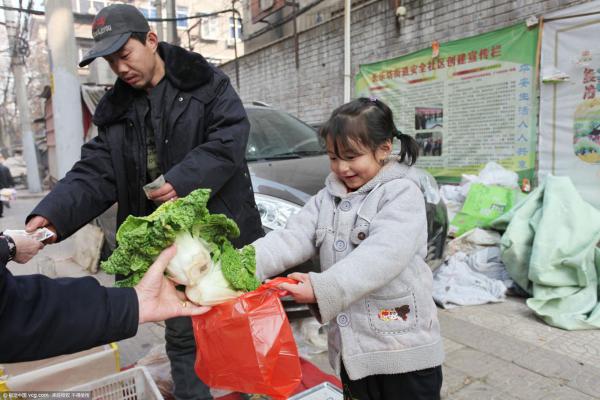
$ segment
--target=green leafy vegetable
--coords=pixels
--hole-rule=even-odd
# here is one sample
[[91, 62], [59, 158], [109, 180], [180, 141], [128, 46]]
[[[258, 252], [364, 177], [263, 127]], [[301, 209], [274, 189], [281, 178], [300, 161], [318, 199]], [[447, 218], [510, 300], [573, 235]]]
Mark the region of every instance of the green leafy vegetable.
[[[234, 221], [221, 214], [210, 214], [207, 208], [210, 193], [210, 189], [197, 189], [185, 197], [171, 202], [164, 203], [150, 215], [145, 217], [129, 216], [117, 231], [118, 248], [114, 252], [101, 266], [107, 273], [126, 275], [126, 279], [117, 282], [117, 286], [133, 286], [139, 282], [161, 251], [178, 240], [178, 253], [168, 269], [173, 271], [173, 279], [181, 284], [195, 285], [206, 269], [222, 271], [231, 291], [253, 291], [260, 283], [255, 276], [255, 255], [253, 246], [247, 246], [238, 252], [229, 241], [239, 236], [239, 229]], [[210, 266], [206, 261], [207, 250], [210, 255]], [[187, 280], [188, 276], [194, 276], [194, 283]], [[201, 268], [196, 271], [188, 271], [187, 268]]]

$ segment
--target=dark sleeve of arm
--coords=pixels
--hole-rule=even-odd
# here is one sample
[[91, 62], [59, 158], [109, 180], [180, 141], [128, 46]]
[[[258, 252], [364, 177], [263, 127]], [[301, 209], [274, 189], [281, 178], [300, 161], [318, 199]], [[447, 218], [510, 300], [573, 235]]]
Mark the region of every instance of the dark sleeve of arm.
[[2, 262], [0, 269], [0, 362], [19, 362], [45, 358], [61, 354], [71, 353], [134, 336], [137, 332], [139, 313], [139, 307], [135, 290], [131, 288], [103, 288], [93, 277], [51, 279], [42, 275], [13, 276]]
[[7, 241], [3, 236], [1, 239], [0, 237], [0, 265], [6, 265], [7, 262], [10, 254]]
[[8, 168], [6, 168], [5, 173], [6, 177], [6, 181], [9, 187], [11, 188], [15, 186], [14, 180]]
[[207, 126], [206, 141], [190, 151], [184, 159], [165, 174], [166, 181], [172, 184], [178, 196], [183, 196], [200, 187], [212, 189], [212, 194], [216, 193], [229, 178], [238, 171], [240, 166], [244, 163], [250, 125], [241, 101], [226, 78], [223, 84], [215, 98], [206, 106], [208, 110], [205, 114], [207, 119], [206, 126]]
[[27, 221], [37, 215], [45, 217], [56, 228], [59, 240], [65, 239], [104, 211], [116, 201], [116, 186], [112, 162], [109, 148], [104, 137], [100, 135], [85, 144], [82, 148], [82, 154], [81, 158], [49, 194], [39, 203], [28, 217]]

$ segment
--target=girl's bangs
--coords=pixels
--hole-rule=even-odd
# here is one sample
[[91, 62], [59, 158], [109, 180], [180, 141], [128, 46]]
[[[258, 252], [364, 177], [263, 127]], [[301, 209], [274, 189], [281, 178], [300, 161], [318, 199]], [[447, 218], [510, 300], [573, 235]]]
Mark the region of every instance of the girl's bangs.
[[360, 154], [364, 150], [359, 148], [360, 144], [368, 148], [368, 135], [365, 123], [363, 118], [358, 118], [345, 115], [341, 115], [334, 118], [325, 128], [322, 137], [326, 140], [330, 138], [334, 146], [334, 153], [339, 158], [344, 159], [344, 154], [353, 153]]

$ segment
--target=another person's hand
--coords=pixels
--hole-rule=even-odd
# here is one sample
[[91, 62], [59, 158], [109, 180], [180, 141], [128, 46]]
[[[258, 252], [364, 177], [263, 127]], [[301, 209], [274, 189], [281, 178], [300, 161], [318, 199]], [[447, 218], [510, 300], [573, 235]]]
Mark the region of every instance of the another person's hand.
[[48, 229], [52, 231], [54, 235], [44, 241], [45, 244], [51, 244], [56, 242], [57, 240], [56, 228], [45, 218], [41, 216], [35, 216], [27, 223], [25, 228], [26, 232], [31, 233], [35, 232], [38, 229], [46, 227]]
[[288, 291], [295, 301], [299, 303], [315, 303], [316, 299], [312, 285], [308, 274], [304, 273], [293, 273], [288, 275], [288, 279], [289, 278], [299, 281], [298, 284], [283, 283], [277, 286], [281, 289]]
[[16, 253], [13, 261], [22, 264], [28, 262], [32, 258], [44, 247], [43, 243], [31, 238], [25, 236], [19, 235], [15, 235], [11, 237], [15, 243], [16, 249]]
[[175, 246], [171, 246], [163, 251], [149, 269], [135, 288], [138, 297], [139, 305], [139, 323], [159, 321], [179, 316], [189, 316], [202, 314], [210, 310], [210, 307], [203, 307], [197, 306], [187, 300], [184, 293], [176, 290], [174, 283], [164, 276], [164, 272], [169, 262], [175, 254], [176, 250]]
[[164, 185], [157, 189], [147, 194], [149, 199], [156, 202], [163, 203], [170, 200], [174, 200], [178, 199], [178, 195], [173, 187], [170, 183], [165, 183]]

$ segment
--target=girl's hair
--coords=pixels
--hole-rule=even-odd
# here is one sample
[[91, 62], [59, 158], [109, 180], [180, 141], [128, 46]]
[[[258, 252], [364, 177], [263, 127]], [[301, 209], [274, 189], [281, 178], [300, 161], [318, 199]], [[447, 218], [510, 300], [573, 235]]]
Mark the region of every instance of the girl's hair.
[[400, 161], [412, 165], [416, 162], [419, 150], [417, 142], [411, 136], [401, 133], [395, 126], [391, 109], [381, 101], [374, 98], [367, 98], [361, 97], [339, 107], [333, 111], [330, 118], [321, 128], [319, 134], [323, 140], [331, 139], [334, 145], [334, 150], [337, 157], [341, 158], [340, 149], [352, 149], [357, 142], [369, 148], [374, 152], [387, 140], [393, 141], [394, 137], [399, 139], [401, 144]]

